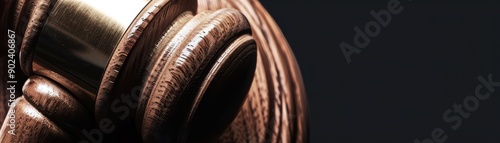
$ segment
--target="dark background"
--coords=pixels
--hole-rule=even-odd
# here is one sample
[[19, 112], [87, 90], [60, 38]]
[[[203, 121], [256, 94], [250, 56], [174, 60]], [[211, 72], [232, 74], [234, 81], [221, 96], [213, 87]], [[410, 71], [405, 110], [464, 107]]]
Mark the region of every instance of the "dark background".
[[500, 86], [488, 99], [479, 101], [479, 109], [470, 113], [470, 117], [462, 120], [462, 124], [456, 131], [449, 128], [454, 124], [443, 121], [443, 115], [446, 110], [452, 107], [454, 103], [463, 104], [464, 98], [474, 94], [476, 86], [481, 83], [476, 78], [481, 75], [486, 78], [491, 72], [494, 81], [500, 81], [500, 2], [469, 1], [469, 2], [448, 1], [401, 0], [401, 6], [405, 9], [399, 14], [393, 15], [390, 24], [381, 31], [360, 54], [352, 54], [352, 63], [348, 65], [338, 45], [343, 41], [352, 45], [355, 33], [353, 27], [357, 26], [364, 30], [365, 23], [376, 20], [370, 14], [370, 10], [379, 11], [387, 8], [388, 0], [336, 0], [332, 1], [314, 0], [260, 0], [281, 28], [292, 48], [301, 68], [308, 95], [310, 115], [310, 132], [311, 142], [353, 143], [370, 142], [413, 143], [414, 139], [431, 138], [432, 129], [442, 128], [448, 137], [446, 143], [500, 143]]

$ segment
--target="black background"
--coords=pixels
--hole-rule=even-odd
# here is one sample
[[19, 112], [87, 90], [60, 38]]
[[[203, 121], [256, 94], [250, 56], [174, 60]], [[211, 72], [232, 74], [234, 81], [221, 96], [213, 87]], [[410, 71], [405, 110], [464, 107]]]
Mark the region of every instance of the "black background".
[[455, 103], [463, 104], [464, 98], [473, 94], [478, 83], [477, 76], [487, 77], [491, 73], [494, 81], [500, 81], [500, 2], [469, 1], [469, 2], [448, 1], [401, 0], [401, 6], [405, 9], [399, 14], [393, 15], [390, 24], [381, 31], [360, 54], [352, 54], [352, 63], [348, 65], [338, 45], [343, 41], [352, 45], [355, 33], [353, 29], [356, 25], [363, 30], [366, 23], [375, 20], [370, 14], [370, 10], [379, 11], [387, 8], [388, 0], [336, 0], [332, 1], [312, 0], [262, 0], [261, 2], [281, 28], [293, 50], [301, 68], [308, 95], [310, 115], [310, 132], [311, 142], [353, 143], [370, 142], [413, 143], [414, 139], [430, 138], [433, 129], [442, 128], [448, 137], [446, 143], [500, 143], [500, 87], [487, 99], [479, 102], [479, 108], [470, 114], [469, 118], [463, 120], [462, 124], [456, 131], [449, 128], [454, 124], [443, 121], [443, 113]]

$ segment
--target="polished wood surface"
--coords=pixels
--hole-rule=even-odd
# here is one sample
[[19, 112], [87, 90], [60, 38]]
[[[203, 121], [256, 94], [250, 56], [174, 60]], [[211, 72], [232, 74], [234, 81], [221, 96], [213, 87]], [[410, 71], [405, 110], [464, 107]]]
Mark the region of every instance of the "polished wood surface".
[[250, 0], [218, 0], [214, 1], [206, 0], [198, 0], [199, 4], [198, 11], [226, 8], [234, 8], [242, 12], [248, 19], [252, 28], [253, 35], [258, 45], [258, 51], [257, 67], [253, 83], [248, 96], [249, 96], [238, 116], [221, 138], [220, 142], [308, 142], [308, 113], [306, 95], [299, 68], [290, 47], [278, 26], [264, 8], [258, 1]]
[[2, 142], [10, 142], [14, 143], [25, 142], [71, 142], [75, 136], [72, 136], [66, 131], [52, 121], [46, 117], [28, 102], [24, 97], [19, 97], [10, 110], [15, 112], [14, 114], [17, 123], [15, 129], [14, 134], [9, 133], [10, 129], [8, 125], [9, 120], [5, 120], [2, 127], [0, 131], [0, 137]]
[[26, 82], [23, 88], [23, 95], [26, 101], [27, 101], [46, 117], [52, 121], [68, 131], [80, 131], [85, 127], [90, 125], [91, 116], [89, 115], [89, 111], [66, 90], [57, 83], [46, 78], [38, 76], [31, 76]]
[[[60, 65], [47, 66], [42, 59], [32, 59], [30, 55], [38, 55], [37, 51], [33, 50], [40, 35], [40, 29], [47, 20], [47, 15], [58, 2], [49, 0], [37, 1], [11, 1], [12, 9], [15, 23], [20, 23], [20, 17], [30, 17], [38, 23], [27, 23], [18, 31], [23, 31], [23, 45], [21, 49], [21, 66], [26, 74], [30, 76], [24, 83], [23, 94], [10, 109], [15, 110], [16, 132], [24, 135], [16, 136], [9, 134], [8, 120], [4, 120], [0, 134], [0, 142], [186, 142], [308, 142], [308, 112], [306, 95], [299, 68], [288, 43], [275, 22], [258, 1], [248, 0], [187, 0], [183, 1], [165, 0], [153, 0], [148, 2], [131, 23], [122, 36], [110, 38], [119, 39], [102, 74], [97, 94], [93, 92], [69, 75], [53, 69]], [[23, 12], [25, 9], [34, 9], [33, 12]], [[56, 6], [54, 11], [61, 9]]]

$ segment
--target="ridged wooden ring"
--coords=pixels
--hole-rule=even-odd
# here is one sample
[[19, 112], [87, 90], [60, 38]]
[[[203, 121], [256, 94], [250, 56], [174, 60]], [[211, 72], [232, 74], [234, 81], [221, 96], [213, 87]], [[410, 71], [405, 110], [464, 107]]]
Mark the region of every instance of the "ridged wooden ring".
[[[133, 89], [138, 86], [142, 79], [137, 75], [140, 75], [144, 66], [149, 62], [147, 57], [157, 41], [162, 35], [163, 30], [158, 30], [166, 28], [179, 14], [188, 11], [195, 11], [196, 1], [192, 0], [175, 1], [171, 0], [153, 0], [141, 11], [125, 34], [121, 39], [113, 53], [103, 75], [99, 88], [95, 102], [95, 109], [96, 120], [99, 120], [114, 114], [110, 110], [111, 102], [118, 98], [123, 94], [130, 94], [130, 91], [121, 89]], [[123, 80], [127, 80], [127, 82], [120, 82]], [[133, 114], [128, 115], [133, 117]]]
[[[198, 87], [194, 89], [189, 88], [188, 85], [200, 85], [192, 82], [202, 74], [212, 60], [219, 55], [221, 50], [225, 49], [225, 45], [228, 40], [239, 33], [249, 30], [249, 26], [243, 15], [236, 11], [227, 9], [222, 9], [206, 15], [202, 14], [193, 18], [191, 23], [201, 23], [191, 32], [183, 33], [182, 30], [175, 36], [187, 37], [181, 41], [174, 37], [171, 44], [166, 44], [174, 46], [171, 55], [166, 61], [165, 66], [161, 71], [155, 86], [154, 85], [145, 110], [141, 129], [143, 138], [147, 142], [155, 142], [176, 141], [178, 134], [173, 132], [180, 129], [180, 125], [184, 122], [187, 115], [184, 111], [188, 111], [192, 104], [194, 97], [190, 96], [189, 92], [198, 91]], [[189, 21], [186, 25], [190, 25]]]

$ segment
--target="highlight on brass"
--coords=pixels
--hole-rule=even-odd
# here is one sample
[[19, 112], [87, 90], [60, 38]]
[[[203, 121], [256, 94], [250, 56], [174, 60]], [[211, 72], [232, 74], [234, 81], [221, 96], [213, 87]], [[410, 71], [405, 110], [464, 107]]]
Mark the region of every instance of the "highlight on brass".
[[293, 53], [280, 29], [261, 4], [254, 0], [7, 0], [2, 2], [1, 16], [2, 42], [2, 82], [0, 101], [0, 120], [2, 124], [0, 132], [0, 142], [77, 142], [81, 143], [122, 142], [200, 142], [297, 143], [309, 141], [307, 100], [301, 74]]

